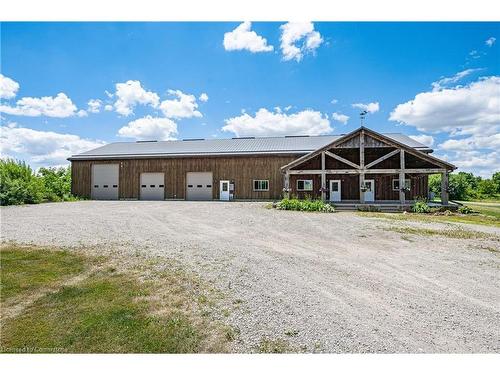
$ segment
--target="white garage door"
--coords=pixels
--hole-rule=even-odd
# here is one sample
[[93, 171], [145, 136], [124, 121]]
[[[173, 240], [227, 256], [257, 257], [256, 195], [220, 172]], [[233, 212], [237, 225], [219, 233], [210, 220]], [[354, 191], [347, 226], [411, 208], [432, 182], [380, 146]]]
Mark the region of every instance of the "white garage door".
[[164, 173], [141, 173], [140, 178], [140, 200], [164, 200], [165, 194]]
[[186, 180], [187, 180], [187, 200], [212, 200], [213, 197], [212, 192], [212, 172], [188, 172]]
[[96, 164], [92, 166], [92, 180], [91, 195], [92, 199], [101, 200], [117, 200], [119, 191], [118, 187], [119, 175], [119, 164]]

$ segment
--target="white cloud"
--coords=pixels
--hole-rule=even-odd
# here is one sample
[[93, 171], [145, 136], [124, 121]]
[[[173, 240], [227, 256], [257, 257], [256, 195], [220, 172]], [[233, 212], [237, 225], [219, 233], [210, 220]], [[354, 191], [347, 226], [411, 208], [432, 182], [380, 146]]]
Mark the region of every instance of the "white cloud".
[[314, 30], [314, 24], [311, 22], [304, 23], [296, 22], [289, 22], [280, 26], [282, 34], [280, 39], [281, 43], [280, 47], [285, 61], [294, 60], [300, 63], [305, 53], [314, 53], [316, 49], [320, 46], [323, 40], [319, 32]]
[[500, 124], [500, 77], [493, 76], [476, 81], [466, 86], [459, 86], [454, 88], [417, 94], [413, 100], [398, 105], [392, 112], [389, 119], [407, 125], [415, 126], [420, 131], [436, 132], [440, 131], [455, 132], [460, 132], [461, 134], [487, 132], [492, 130], [496, 126]]
[[488, 47], [492, 47], [495, 42], [496, 42], [496, 38], [495, 37], [492, 37], [488, 38], [485, 42], [485, 43]]
[[202, 93], [199, 97], [199, 100], [202, 102], [207, 102], [209, 98], [207, 94], [206, 93]]
[[433, 136], [424, 134], [420, 134], [418, 135], [409, 135], [411, 136], [408, 136], [416, 141], [421, 143], [429, 147], [432, 147], [435, 141]]
[[449, 151], [477, 150], [484, 149], [500, 149], [500, 133], [495, 133], [497, 134], [485, 136], [479, 135], [474, 135], [466, 138], [456, 139], [449, 139], [445, 141], [438, 146], [439, 149]]
[[18, 83], [10, 78], [7, 77], [2, 74], [0, 74], [0, 99], [10, 99], [15, 97], [19, 88], [20, 87]]
[[353, 109], [354, 108], [357, 108], [368, 112], [369, 113], [374, 113], [379, 111], [379, 103], [377, 102], [373, 102], [366, 104], [360, 103], [352, 104]]
[[104, 110], [107, 111], [111, 111], [115, 108], [111, 105], [107, 104], [106, 106], [105, 104]]
[[338, 100], [336, 99], [332, 99], [330, 103], [334, 105], [338, 103]]
[[120, 83], [116, 84], [116, 89], [115, 96], [118, 98], [114, 104], [116, 112], [124, 116], [128, 116], [133, 113], [133, 109], [137, 104], [146, 105], [150, 105], [155, 108], [159, 105], [159, 97], [155, 92], [147, 91], [141, 86], [141, 81], [130, 80], [124, 83]]
[[260, 52], [266, 52], [273, 51], [274, 47], [267, 44], [267, 40], [251, 30], [251, 22], [246, 21], [242, 23], [232, 31], [225, 33], [223, 43], [225, 50], [229, 51], [240, 50], [247, 50], [253, 53]]
[[444, 77], [437, 81], [432, 83], [431, 86], [433, 87], [433, 91], [438, 91], [443, 89], [448, 85], [453, 84], [458, 82], [467, 76], [475, 72], [482, 70], [482, 69], [478, 68], [480, 69], [467, 69], [463, 71], [456, 73], [454, 76], [450, 77]]
[[99, 99], [92, 99], [88, 101], [88, 107], [87, 111], [91, 113], [99, 113], [102, 105], [102, 101]]
[[333, 113], [332, 114], [332, 119], [341, 123], [345, 125], [346, 125], [350, 117], [346, 115], [339, 113], [335, 112]]
[[87, 111], [83, 110], [80, 110], [75, 114], [79, 117], [87, 117], [88, 115]]
[[118, 134], [121, 137], [132, 138], [140, 140], [170, 140], [175, 139], [174, 135], [177, 135], [177, 126], [175, 122], [167, 118], [155, 118], [149, 115], [147, 116], [130, 122], [125, 126], [119, 129]]
[[310, 110], [306, 110], [292, 114], [271, 112], [264, 108], [260, 108], [253, 117], [247, 113], [225, 120], [225, 126], [222, 127], [222, 131], [234, 133], [237, 136], [272, 136], [295, 135], [317, 135], [330, 133], [333, 129], [330, 126], [328, 118], [317, 111]]
[[198, 106], [196, 99], [194, 95], [186, 94], [179, 90], [168, 90], [168, 93], [177, 97], [177, 99], [171, 100], [165, 100], [160, 103], [160, 108], [166, 117], [171, 118], [181, 118], [202, 117], [202, 114], [197, 110]]
[[14, 123], [10, 123], [9, 125], [1, 127], [0, 138], [0, 147], [2, 155], [10, 155], [17, 158], [25, 160], [31, 164], [36, 164], [42, 166], [51, 166], [67, 164], [67, 158], [71, 155], [87, 151], [105, 144], [103, 141], [84, 139], [76, 135], [68, 134], [63, 134], [50, 131], [42, 131], [21, 127]]
[[4, 105], [0, 105], [0, 111], [12, 115], [36, 117], [39, 116], [44, 116], [62, 118], [68, 117], [76, 115], [77, 108], [66, 94], [60, 93], [55, 97], [40, 97], [42, 98], [25, 97], [17, 101], [15, 107]]

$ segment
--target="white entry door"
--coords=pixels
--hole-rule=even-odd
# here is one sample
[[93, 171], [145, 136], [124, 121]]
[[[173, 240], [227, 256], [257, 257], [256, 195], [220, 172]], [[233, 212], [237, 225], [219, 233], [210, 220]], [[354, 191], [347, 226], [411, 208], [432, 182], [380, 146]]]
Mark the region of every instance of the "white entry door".
[[141, 173], [140, 178], [140, 200], [164, 200], [165, 196], [164, 173]]
[[370, 180], [365, 180], [365, 184], [366, 190], [364, 194], [365, 200], [365, 201], [370, 202], [374, 201], [375, 199], [375, 181], [372, 179], [368, 179]]
[[230, 198], [230, 193], [229, 189], [230, 181], [226, 180], [221, 180], [220, 183], [220, 200], [224, 200], [228, 201]]
[[341, 180], [330, 180], [330, 201], [335, 202], [340, 202], [341, 200]]

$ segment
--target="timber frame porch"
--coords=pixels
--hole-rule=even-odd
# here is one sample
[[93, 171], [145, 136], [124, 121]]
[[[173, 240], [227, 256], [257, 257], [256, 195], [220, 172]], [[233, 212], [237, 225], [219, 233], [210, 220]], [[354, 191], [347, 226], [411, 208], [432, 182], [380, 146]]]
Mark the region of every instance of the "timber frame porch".
[[[441, 205], [449, 206], [448, 187], [448, 174], [456, 168], [455, 166], [428, 154], [398, 142], [388, 137], [366, 128], [362, 127], [315, 151], [303, 156], [281, 168], [284, 179], [284, 191], [287, 193], [291, 191], [290, 180], [291, 176], [300, 176], [305, 175], [321, 177], [321, 200], [327, 201], [327, 176], [357, 176], [359, 183], [359, 200], [343, 200], [339, 202], [332, 202], [337, 206], [344, 204], [373, 205], [392, 205], [396, 204], [401, 207], [407, 207], [414, 201], [406, 197], [405, 181], [406, 177], [412, 174], [422, 175], [441, 174]], [[365, 199], [366, 184], [364, 180], [373, 175], [397, 175], [399, 182], [399, 199], [395, 201], [377, 200], [369, 201]], [[385, 153], [374, 160], [366, 160], [365, 153], [366, 148], [379, 151], [390, 147], [390, 152]], [[342, 149], [349, 149], [357, 154], [359, 151], [359, 162], [356, 154], [356, 162], [340, 155]], [[301, 169], [300, 167], [319, 157], [321, 161], [321, 168], [307, 168]], [[399, 164], [390, 168], [377, 168], [383, 161], [386, 165], [390, 160], [393, 165], [399, 155]], [[333, 159], [338, 167], [334, 168], [327, 168], [327, 158]], [[411, 160], [410, 164], [420, 164], [424, 166], [416, 167], [408, 164], [409, 157]]]

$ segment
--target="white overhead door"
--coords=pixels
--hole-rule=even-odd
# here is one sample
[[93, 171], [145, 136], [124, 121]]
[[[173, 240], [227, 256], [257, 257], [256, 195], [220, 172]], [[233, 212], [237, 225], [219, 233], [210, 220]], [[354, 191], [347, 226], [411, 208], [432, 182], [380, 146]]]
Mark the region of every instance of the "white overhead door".
[[164, 200], [165, 194], [164, 173], [141, 173], [140, 178], [140, 200]]
[[91, 198], [98, 200], [117, 200], [119, 196], [118, 194], [119, 190], [118, 188], [119, 178], [119, 164], [94, 164], [92, 167], [92, 175]]
[[186, 193], [187, 193], [186, 200], [213, 200], [212, 189], [212, 172], [188, 172], [186, 177], [187, 185]]

